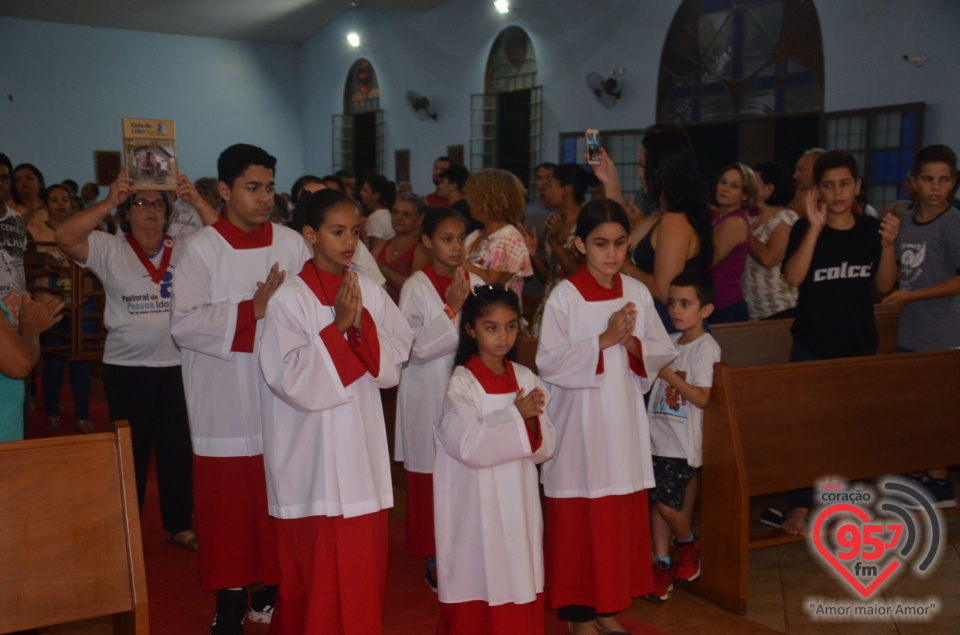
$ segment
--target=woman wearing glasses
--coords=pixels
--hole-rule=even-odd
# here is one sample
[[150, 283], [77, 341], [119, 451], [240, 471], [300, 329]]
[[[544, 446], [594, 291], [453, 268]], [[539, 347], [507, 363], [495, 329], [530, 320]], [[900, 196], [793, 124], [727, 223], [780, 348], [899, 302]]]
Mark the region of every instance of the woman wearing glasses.
[[[170, 290], [182, 247], [165, 233], [172, 207], [168, 193], [155, 190], [132, 191], [132, 182], [123, 170], [103, 201], [70, 217], [57, 229], [56, 240], [61, 249], [77, 263], [92, 270], [102, 281], [106, 298], [104, 321], [107, 332], [103, 361], [103, 378], [112, 420], [128, 420], [131, 428], [138, 494], [141, 509], [151, 453], [155, 450], [161, 514], [168, 542], [197, 550], [197, 538], [192, 526], [192, 452], [180, 365], [180, 354], [170, 336]], [[181, 175], [178, 196], [196, 207], [208, 224], [216, 218], [216, 212], [206, 204], [186, 177]], [[96, 231], [114, 208], [119, 209], [123, 236]]]

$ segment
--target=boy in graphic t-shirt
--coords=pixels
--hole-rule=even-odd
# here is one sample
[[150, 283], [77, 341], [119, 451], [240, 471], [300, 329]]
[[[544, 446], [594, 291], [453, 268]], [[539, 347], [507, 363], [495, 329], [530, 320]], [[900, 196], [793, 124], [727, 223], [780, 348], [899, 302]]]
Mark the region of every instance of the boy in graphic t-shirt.
[[840, 358], [875, 354], [878, 338], [874, 315], [875, 291], [882, 295], [890, 291], [897, 280], [895, 242], [899, 229], [899, 219], [889, 214], [881, 221], [865, 215], [853, 215], [853, 205], [861, 186], [856, 160], [846, 151], [830, 151], [821, 155], [813, 166], [816, 186], [807, 196], [808, 217], [800, 220], [792, 228], [782, 269], [787, 283], [799, 289], [796, 319], [792, 328], [793, 340], [791, 361]]
[[[882, 221], [865, 215], [855, 215], [852, 210], [861, 185], [856, 160], [845, 151], [829, 151], [819, 156], [814, 165], [815, 188], [806, 195], [807, 218], [797, 221], [791, 232], [782, 269], [787, 283], [799, 289], [796, 318], [792, 327], [793, 343], [789, 360], [795, 362], [871, 355], [875, 354], [879, 339], [874, 316], [875, 293], [881, 296], [892, 289], [897, 279], [895, 243], [899, 229], [899, 218], [888, 213]], [[806, 520], [813, 501], [812, 489], [791, 491], [789, 497], [790, 515], [782, 524], [783, 530], [791, 534], [806, 535]]]
[[[714, 364], [720, 361], [721, 353], [719, 345], [705, 329], [703, 322], [714, 310], [714, 290], [711, 276], [683, 272], [672, 281], [668, 294], [668, 309], [671, 320], [678, 332], [670, 336], [679, 356], [668, 366], [662, 369], [651, 391], [648, 412], [656, 487], [649, 492], [654, 571], [654, 592], [643, 597], [649, 601], [660, 602], [667, 600], [674, 580], [691, 581], [700, 576], [700, 543], [690, 528], [699, 470], [702, 464], [703, 410], [709, 401], [713, 380]], [[675, 538], [675, 559], [670, 558], [671, 537]]]

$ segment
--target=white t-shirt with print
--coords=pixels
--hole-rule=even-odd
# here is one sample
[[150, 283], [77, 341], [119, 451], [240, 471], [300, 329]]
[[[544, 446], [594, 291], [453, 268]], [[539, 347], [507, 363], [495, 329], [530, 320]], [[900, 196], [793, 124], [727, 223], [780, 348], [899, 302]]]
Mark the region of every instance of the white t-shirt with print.
[[[691, 404], [662, 378], [658, 378], [654, 385], [648, 407], [652, 450], [653, 456], [685, 458], [689, 465], [696, 468], [702, 466], [702, 438], [703, 410]], [[712, 387], [714, 364], [720, 361], [721, 351], [718, 343], [709, 333], [705, 333], [691, 343], [685, 344], [678, 343], [682, 333], [675, 333], [670, 336], [680, 355], [668, 366], [683, 377], [689, 384], [699, 387]]]
[[[183, 240], [175, 240], [169, 266], [159, 284], [155, 284], [125, 237], [94, 231], [88, 237], [89, 253], [85, 265], [96, 274], [103, 284], [106, 300], [104, 323], [108, 332], [103, 357], [104, 363], [126, 366], [167, 367], [181, 365], [181, 355], [170, 335], [170, 300], [173, 277], [183, 246]], [[156, 268], [160, 266], [166, 246], [161, 248], [151, 261]]]

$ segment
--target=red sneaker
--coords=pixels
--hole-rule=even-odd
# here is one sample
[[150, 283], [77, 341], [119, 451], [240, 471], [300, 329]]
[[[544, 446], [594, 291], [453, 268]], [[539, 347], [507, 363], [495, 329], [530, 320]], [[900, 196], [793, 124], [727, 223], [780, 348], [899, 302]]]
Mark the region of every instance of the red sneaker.
[[675, 541], [676, 553], [675, 578], [682, 581], [693, 581], [699, 577], [701, 565], [700, 552], [701, 552], [699, 540], [695, 536], [692, 541], [686, 543], [682, 543]]
[[654, 592], [643, 597], [650, 602], [658, 603], [666, 601], [669, 597], [669, 593], [673, 588], [674, 570], [672, 566], [667, 564], [661, 560], [654, 559]]

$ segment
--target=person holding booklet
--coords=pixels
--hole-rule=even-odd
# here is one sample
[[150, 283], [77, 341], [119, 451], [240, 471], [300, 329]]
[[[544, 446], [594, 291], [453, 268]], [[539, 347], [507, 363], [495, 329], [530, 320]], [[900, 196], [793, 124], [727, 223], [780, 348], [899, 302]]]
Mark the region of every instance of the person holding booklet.
[[[181, 369], [181, 357], [170, 335], [171, 284], [182, 252], [180, 245], [165, 232], [172, 208], [168, 193], [155, 190], [132, 191], [132, 182], [124, 169], [112, 184], [106, 199], [65, 219], [54, 235], [60, 249], [78, 264], [92, 270], [103, 283], [106, 302], [104, 321], [107, 332], [103, 361], [103, 378], [112, 421], [128, 420], [131, 428], [138, 499], [142, 506], [151, 454], [155, 452], [162, 521], [169, 543], [197, 551], [197, 536], [193, 528], [192, 453]], [[198, 208], [208, 224], [218, 215], [203, 199], [183, 174], [177, 195]], [[123, 236], [96, 231], [114, 208], [119, 208]]]

